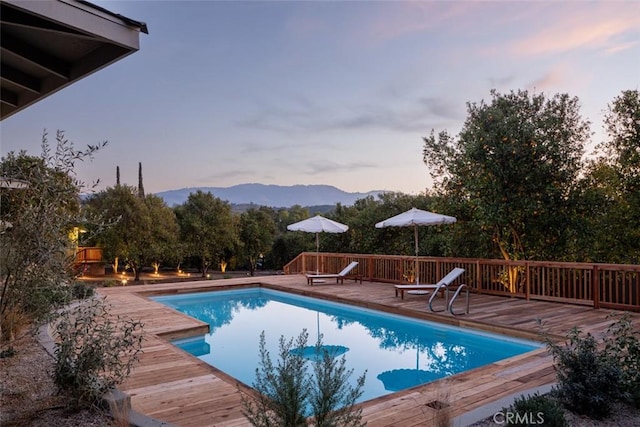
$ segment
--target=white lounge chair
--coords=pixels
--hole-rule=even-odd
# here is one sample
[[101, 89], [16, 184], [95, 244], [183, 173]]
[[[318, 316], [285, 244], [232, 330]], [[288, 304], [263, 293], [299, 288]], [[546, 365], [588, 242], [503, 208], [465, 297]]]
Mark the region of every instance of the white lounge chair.
[[448, 286], [462, 274], [466, 270], [461, 268], [455, 268], [450, 272], [437, 283], [435, 284], [423, 284], [401, 285], [395, 285], [395, 292], [396, 298], [400, 292], [401, 299], [403, 299], [405, 291], [409, 294], [418, 295], [423, 295], [428, 294], [432, 291], [436, 289], [443, 284]]
[[[334, 274], [327, 273], [319, 274], [306, 274], [307, 282], [310, 286], [315, 282], [324, 281], [322, 280], [335, 278], [337, 283], [343, 284], [345, 278], [358, 264], [358, 262], [354, 261], [345, 267], [340, 273]], [[362, 283], [362, 275], [357, 275], [353, 277], [356, 281], [358, 280]]]

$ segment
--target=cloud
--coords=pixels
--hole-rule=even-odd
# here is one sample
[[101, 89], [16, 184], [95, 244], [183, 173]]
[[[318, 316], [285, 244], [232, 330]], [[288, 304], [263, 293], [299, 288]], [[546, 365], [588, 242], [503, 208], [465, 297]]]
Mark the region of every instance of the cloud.
[[566, 81], [566, 67], [562, 65], [556, 67], [534, 81], [527, 85], [528, 88], [533, 89], [537, 91], [545, 91], [560, 87], [564, 85]]
[[640, 28], [640, 9], [637, 4], [621, 2], [608, 2], [594, 5], [590, 3], [583, 4], [571, 2], [563, 5], [553, 4], [553, 14], [549, 14], [548, 20], [545, 26], [537, 29], [535, 33], [509, 44], [508, 51], [521, 56], [554, 54], [566, 52], [578, 49], [596, 49], [607, 51], [627, 48], [629, 44], [627, 37], [632, 36], [636, 39]]
[[413, 99], [395, 100], [384, 99], [377, 102], [337, 109], [322, 108], [315, 105], [308, 105], [304, 108], [299, 104], [294, 108], [269, 107], [237, 123], [239, 126], [285, 133], [298, 131], [311, 132], [327, 131], [384, 130], [396, 132], [423, 132], [430, 128], [433, 121], [452, 120], [458, 120], [464, 117], [463, 106], [455, 104], [445, 97], [422, 97]]
[[371, 169], [378, 168], [381, 166], [371, 163], [362, 162], [342, 163], [338, 163], [331, 160], [318, 160], [307, 163], [304, 168], [306, 172], [311, 175], [321, 175], [330, 173], [347, 172], [353, 172], [364, 169]]
[[382, 42], [399, 38], [412, 34], [430, 31], [452, 31], [452, 24], [457, 28], [462, 28], [474, 16], [473, 12], [481, 5], [470, 2], [382, 2], [375, 13], [366, 14], [358, 24], [359, 37], [370, 42]]

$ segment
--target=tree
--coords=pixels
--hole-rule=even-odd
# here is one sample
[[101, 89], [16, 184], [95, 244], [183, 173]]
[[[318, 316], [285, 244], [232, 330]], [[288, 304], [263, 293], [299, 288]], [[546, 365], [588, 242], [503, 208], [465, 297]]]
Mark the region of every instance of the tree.
[[143, 183], [142, 164], [143, 163], [139, 162], [138, 179], [138, 190], [137, 188], [138, 193], [138, 197], [143, 198], [145, 197], [145, 193]]
[[612, 217], [602, 219], [612, 227], [616, 224], [622, 225], [623, 229], [618, 233], [614, 233], [617, 241], [613, 247], [617, 248], [619, 256], [615, 261], [621, 262], [640, 263], [640, 90], [626, 90], [608, 106], [608, 110], [605, 114], [605, 129], [609, 139], [598, 147], [605, 153], [600, 159], [600, 166], [609, 172], [601, 175], [604, 179], [599, 181], [611, 189], [617, 188], [617, 191], [609, 191], [608, 194], [613, 201], [615, 206], [611, 209]]
[[[589, 123], [580, 117], [578, 100], [562, 93], [549, 98], [542, 95], [530, 95], [524, 90], [503, 95], [493, 89], [491, 103], [467, 103], [468, 116], [458, 137], [454, 138], [444, 131], [436, 137], [433, 130], [430, 136], [424, 138], [423, 161], [429, 166], [440, 196], [461, 201], [470, 218], [482, 231], [490, 236], [499, 254], [507, 260], [555, 258], [562, 255], [570, 244], [575, 196], [574, 191], [582, 164], [583, 146], [590, 136]], [[514, 292], [514, 271], [507, 286]]]
[[206, 277], [207, 271], [212, 263], [220, 262], [225, 253], [236, 247], [238, 239], [230, 204], [213, 196], [210, 192], [204, 193], [199, 190], [195, 193], [191, 193], [185, 203], [175, 208], [176, 215], [180, 229], [180, 239], [185, 245], [187, 253], [200, 259], [202, 277]]
[[75, 162], [89, 159], [107, 143], [89, 145], [83, 150], [77, 150], [61, 131], [57, 131], [55, 148], [49, 144], [47, 132], [43, 132], [41, 157], [28, 156], [25, 152], [7, 154], [0, 164], [0, 175], [7, 178], [25, 180], [29, 187], [21, 189], [1, 189], [0, 218], [2, 225], [0, 232], [0, 277], [2, 281], [0, 292], [0, 334], [3, 339], [12, 339], [21, 328], [32, 320], [37, 323], [47, 317], [53, 309], [67, 302], [70, 296], [70, 285], [75, 276], [73, 266], [75, 257], [74, 246], [68, 235], [83, 220], [79, 200], [80, 191], [86, 187], [74, 177]]
[[103, 255], [110, 259], [114, 259], [114, 272], [117, 273], [117, 266], [120, 259], [125, 259], [134, 272], [135, 280], [139, 280], [141, 269], [143, 265], [145, 254], [151, 246], [153, 240], [152, 221], [149, 210], [144, 201], [137, 196], [137, 189], [127, 185], [117, 185], [94, 195], [87, 201], [87, 209], [101, 216], [114, 224], [96, 236], [95, 243], [103, 249]]
[[156, 274], [158, 274], [159, 267], [164, 262], [178, 263], [180, 260], [180, 253], [177, 249], [179, 236], [179, 229], [176, 217], [174, 211], [168, 207], [162, 198], [152, 194], [145, 195], [144, 202], [148, 208], [151, 221], [152, 235], [151, 244], [145, 252], [145, 262], [150, 262]]
[[258, 259], [269, 252], [273, 244], [276, 230], [276, 226], [271, 213], [271, 209], [265, 207], [261, 207], [257, 209], [250, 209], [240, 215], [239, 228], [239, 235], [243, 253], [249, 263], [251, 277], [254, 276]]
[[276, 236], [271, 249], [271, 261], [274, 267], [279, 269], [302, 252], [315, 248], [315, 244], [312, 236], [306, 233], [296, 233], [288, 231], [286, 226], [310, 217], [309, 210], [298, 205], [285, 209], [280, 209], [275, 213], [274, 221], [277, 228]]

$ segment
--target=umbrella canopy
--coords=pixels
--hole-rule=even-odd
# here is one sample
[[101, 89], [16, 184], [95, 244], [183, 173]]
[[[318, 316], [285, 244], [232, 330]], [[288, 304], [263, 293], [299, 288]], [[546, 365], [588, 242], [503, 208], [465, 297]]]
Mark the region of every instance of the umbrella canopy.
[[[332, 358], [340, 356], [349, 351], [348, 347], [340, 345], [331, 345], [321, 344], [320, 346], [316, 345], [292, 349], [291, 354], [298, 355], [306, 359], [314, 361], [319, 361], [323, 360], [325, 352]], [[320, 330], [320, 318], [319, 316], [320, 312], [316, 312], [317, 318], [317, 339], [319, 342], [321, 337]]]
[[435, 225], [455, 223], [457, 221], [455, 217], [435, 213], [428, 211], [412, 208], [410, 210], [382, 221], [375, 224], [375, 228], [396, 227], [414, 227], [415, 255], [415, 264], [414, 268], [416, 284], [419, 284], [419, 276], [417, 268], [417, 259], [419, 250], [418, 239], [418, 233], [417, 226], [422, 225]]
[[347, 225], [328, 219], [320, 215], [316, 215], [316, 216], [288, 225], [286, 230], [293, 231], [302, 231], [316, 234], [316, 272], [319, 273], [319, 232], [334, 233], [341, 233], [346, 232], [349, 228]]

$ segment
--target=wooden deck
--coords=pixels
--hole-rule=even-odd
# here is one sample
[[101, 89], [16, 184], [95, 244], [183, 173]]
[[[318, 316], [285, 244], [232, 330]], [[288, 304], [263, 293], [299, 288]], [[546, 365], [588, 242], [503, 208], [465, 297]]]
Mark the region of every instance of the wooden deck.
[[[472, 294], [470, 315], [453, 316], [447, 312], [433, 313], [427, 309], [427, 297], [407, 295], [404, 299], [396, 298], [393, 285], [372, 282], [336, 284], [308, 285], [304, 275], [278, 275], [261, 277], [104, 288], [97, 290], [113, 305], [112, 312], [141, 320], [145, 325], [144, 353], [130, 377], [120, 388], [131, 396], [132, 407], [142, 414], [180, 426], [250, 426], [241, 413], [241, 397], [237, 382], [232, 378], [171, 345], [169, 339], [203, 334], [207, 329], [207, 325], [148, 299], [146, 296], [194, 292], [243, 286], [261, 286], [405, 315], [527, 338], [537, 338], [537, 319], [542, 320], [551, 334], [563, 337], [574, 326], [601, 338], [613, 320], [607, 318], [612, 310], [597, 310], [590, 307]], [[430, 406], [434, 401], [447, 402], [455, 418], [501, 398], [555, 382], [555, 375], [551, 358], [545, 348], [501, 361], [428, 384], [361, 403], [363, 419], [370, 426], [427, 426], [437, 411]], [[640, 327], [640, 313], [634, 313], [634, 323]]]

